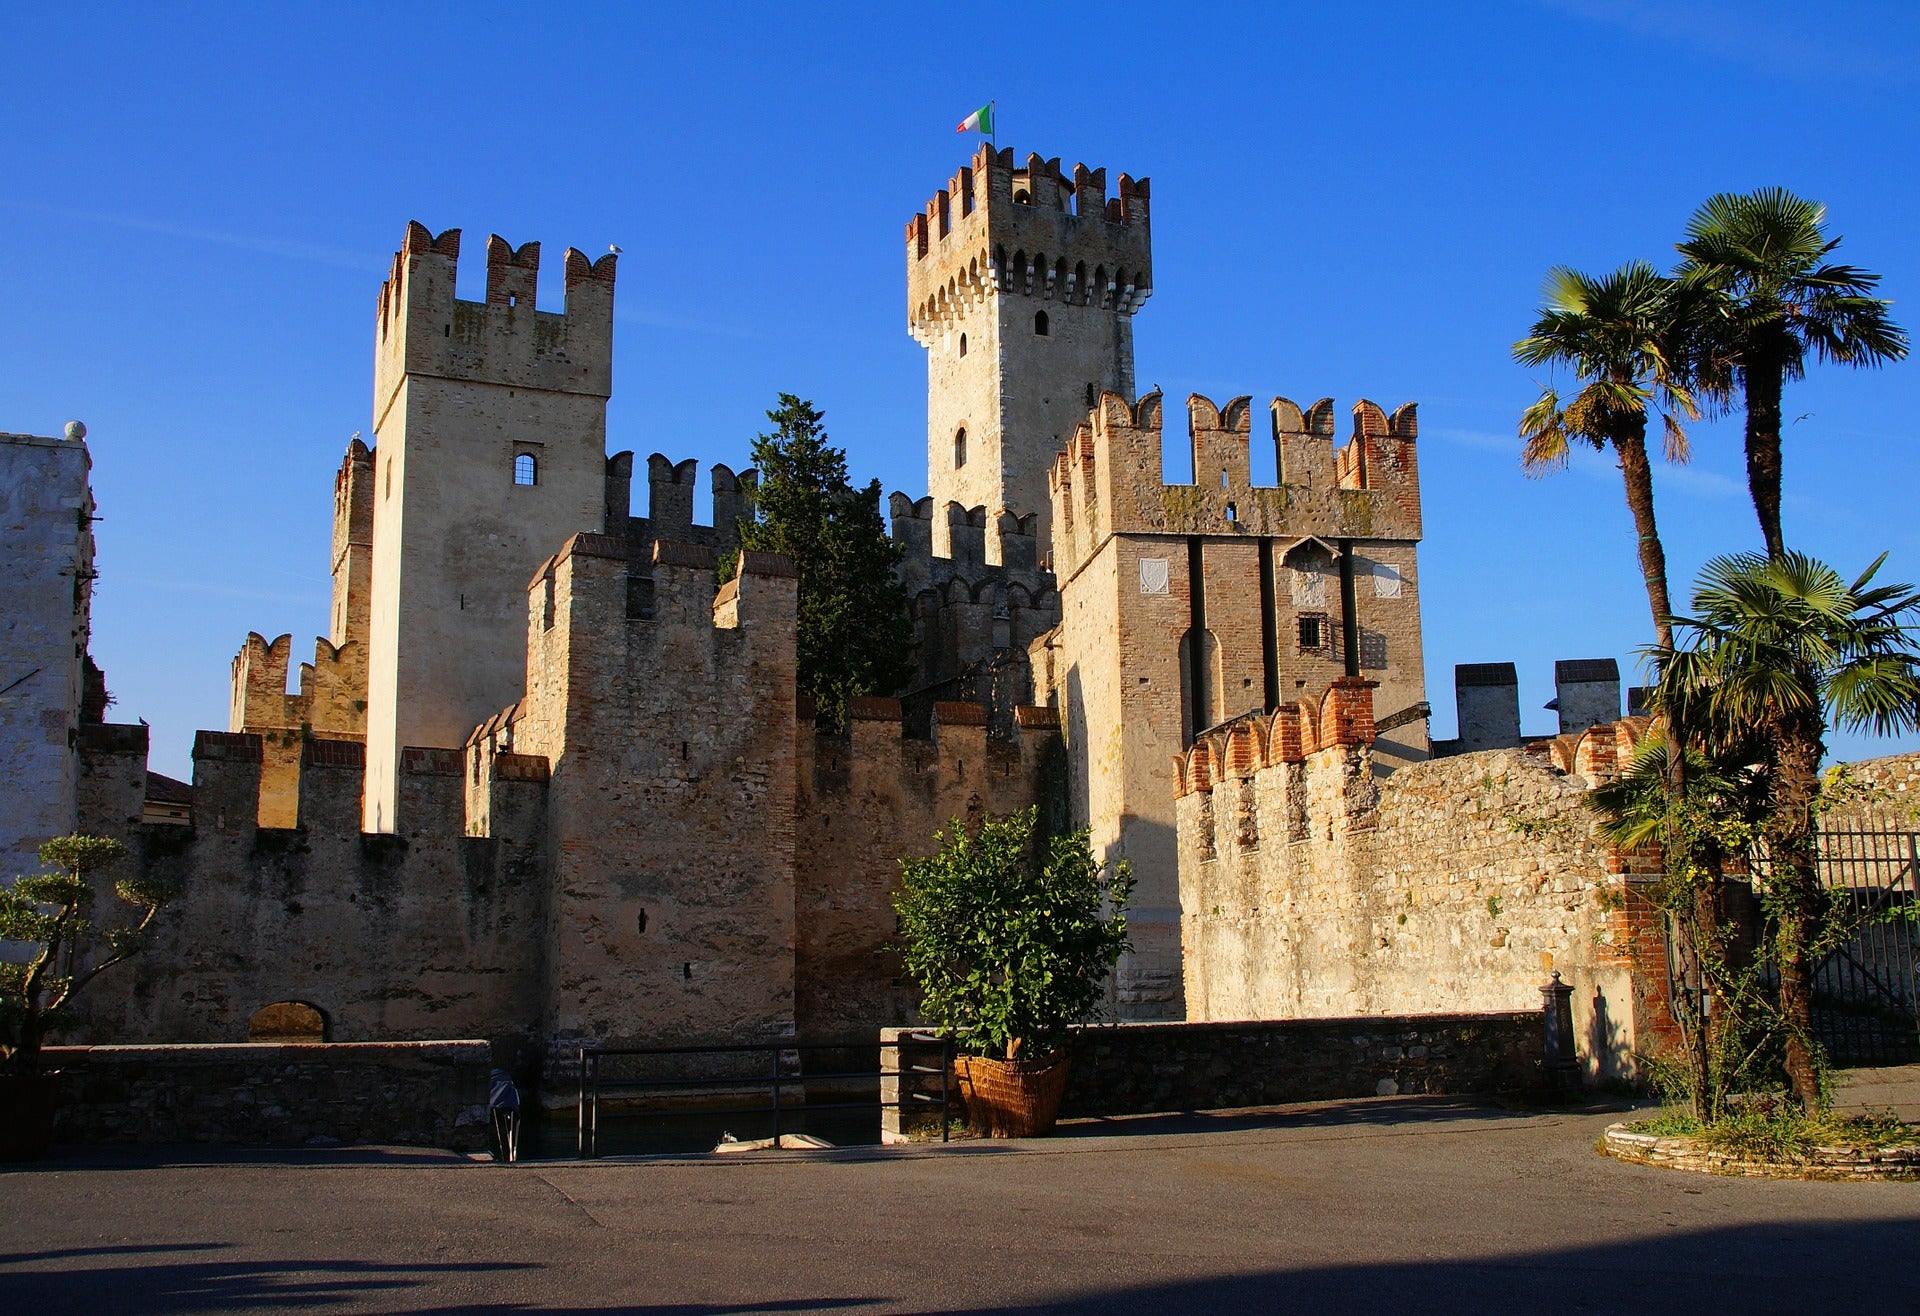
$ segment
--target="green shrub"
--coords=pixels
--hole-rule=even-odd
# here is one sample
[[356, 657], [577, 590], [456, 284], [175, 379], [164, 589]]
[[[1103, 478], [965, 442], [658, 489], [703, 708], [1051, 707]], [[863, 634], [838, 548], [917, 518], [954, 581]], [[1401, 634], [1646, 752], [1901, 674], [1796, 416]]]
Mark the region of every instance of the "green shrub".
[[987, 819], [972, 833], [956, 819], [940, 835], [937, 855], [901, 861], [901, 889], [894, 899], [906, 972], [922, 992], [921, 1014], [968, 1053], [1007, 1057], [1055, 1050], [1064, 1040], [1067, 1026], [1096, 1016], [1114, 965], [1130, 947], [1125, 910], [1134, 887], [1130, 869], [1124, 860], [1110, 869], [1093, 856], [1086, 829], [1048, 839], [1039, 833], [1035, 809], [1004, 819]]

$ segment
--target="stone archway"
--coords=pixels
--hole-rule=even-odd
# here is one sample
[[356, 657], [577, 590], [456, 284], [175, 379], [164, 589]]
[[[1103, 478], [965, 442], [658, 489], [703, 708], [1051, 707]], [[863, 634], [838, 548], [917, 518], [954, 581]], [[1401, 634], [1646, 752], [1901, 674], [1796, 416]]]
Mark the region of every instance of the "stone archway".
[[323, 1011], [308, 1003], [296, 1001], [283, 1001], [270, 1004], [253, 1013], [248, 1022], [248, 1040], [252, 1042], [315, 1043], [327, 1041], [329, 1024]]

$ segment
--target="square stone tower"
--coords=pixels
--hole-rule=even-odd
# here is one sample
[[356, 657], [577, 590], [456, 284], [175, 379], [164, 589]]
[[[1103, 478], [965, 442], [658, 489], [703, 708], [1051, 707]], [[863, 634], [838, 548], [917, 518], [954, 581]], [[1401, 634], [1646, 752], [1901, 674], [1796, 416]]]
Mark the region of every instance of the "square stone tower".
[[1134, 402], [1104, 395], [1059, 452], [1050, 471], [1054, 562], [1062, 604], [1061, 626], [1033, 646], [1037, 696], [1058, 707], [1068, 751], [1070, 813], [1103, 859], [1131, 861], [1137, 882], [1129, 923], [1134, 949], [1120, 964], [1115, 984], [1123, 1018], [1179, 1018], [1183, 1015], [1182, 916], [1186, 898], [1177, 845], [1178, 757], [1205, 731], [1291, 707], [1316, 728], [1332, 691], [1371, 691], [1380, 718], [1373, 748], [1376, 771], [1426, 758], [1428, 751], [1417, 555], [1422, 529], [1414, 404], [1388, 413], [1365, 399], [1354, 405], [1352, 439], [1336, 448], [1332, 400], [1306, 408], [1276, 397], [1268, 409], [1279, 483], [1259, 486], [1251, 480], [1252, 399], [1187, 399], [1195, 484], [1169, 485], [1162, 480], [1163, 400], [1156, 391]]
[[525, 672], [525, 600], [528, 581], [550, 554], [576, 532], [600, 532], [606, 519], [605, 409], [610, 392], [615, 257], [566, 252], [564, 311], [556, 314], [535, 309], [539, 243], [514, 248], [496, 235], [488, 240], [486, 298], [483, 304], [455, 299], [460, 230], [434, 235], [414, 222], [381, 290], [377, 324], [365, 823], [368, 831], [393, 830], [397, 763], [403, 746], [459, 747], [475, 725], [520, 698]]
[[952, 556], [946, 505], [1036, 517], [1036, 542], [1049, 544], [1051, 511], [1046, 477], [1053, 458], [1103, 392], [1133, 399], [1135, 389], [1131, 318], [1152, 291], [1148, 180], [1119, 175], [1117, 198], [1106, 198], [1106, 172], [1077, 165], [1068, 179], [1058, 161], [1031, 155], [1016, 169], [1012, 151], [984, 146], [906, 226], [909, 328], [928, 358], [928, 463], [935, 555]]

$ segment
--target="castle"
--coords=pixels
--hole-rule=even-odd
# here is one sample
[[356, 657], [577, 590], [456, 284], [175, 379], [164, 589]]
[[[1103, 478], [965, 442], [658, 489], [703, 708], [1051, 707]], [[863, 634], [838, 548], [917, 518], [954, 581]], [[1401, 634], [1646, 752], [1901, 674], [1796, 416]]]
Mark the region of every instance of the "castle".
[[[374, 444], [351, 443], [335, 481], [331, 619], [290, 692], [291, 636], [250, 635], [233, 662], [230, 728], [197, 736], [190, 827], [148, 821], [144, 727], [79, 725], [78, 818], [129, 840], [137, 862], [178, 877], [185, 893], [153, 950], [96, 997], [93, 1036], [231, 1041], [266, 1007], [299, 1003], [337, 1039], [484, 1036], [560, 1065], [581, 1041], [866, 1040], [914, 1008], [892, 952], [891, 887], [902, 855], [926, 852], [946, 821], [1038, 805], [1052, 826], [1088, 826], [1097, 854], [1134, 865], [1133, 950], [1117, 971], [1113, 1000], [1122, 1018], [1165, 1019], [1454, 1008], [1468, 965], [1489, 1008], [1528, 1008], [1547, 967], [1579, 977], [1614, 1051], [1651, 1009], [1593, 955], [1622, 877], [1565, 802], [1614, 762], [1613, 750], [1520, 750], [1517, 731], [1460, 749], [1507, 746], [1479, 844], [1489, 867], [1463, 886], [1432, 806], [1480, 756], [1429, 761], [1419, 597], [1420, 496], [1415, 407], [1356, 402], [1342, 443], [1332, 401], [1268, 403], [1260, 442], [1274, 444], [1277, 483], [1252, 482], [1252, 399], [1187, 399], [1193, 483], [1163, 480], [1164, 399], [1136, 393], [1131, 320], [1153, 292], [1149, 181], [1105, 172], [984, 147], [906, 225], [908, 327], [928, 359], [927, 497], [893, 494], [890, 510], [920, 646], [909, 689], [852, 703], [844, 735], [821, 735], [794, 693], [795, 573], [782, 557], [744, 552], [736, 578], [716, 588], [714, 564], [754, 505], [755, 472], [713, 467], [711, 519], [694, 523], [692, 461], [646, 460], [646, 515], [636, 515], [633, 454], [605, 452], [617, 257], [565, 253], [563, 311], [535, 309], [541, 247], [488, 240], [485, 302], [455, 298], [462, 234], [410, 224], [375, 308]], [[1538, 805], [1570, 829], [1537, 882], [1500, 820]], [[1491, 882], [1528, 928], [1489, 927], [1470, 956], [1445, 923]]]

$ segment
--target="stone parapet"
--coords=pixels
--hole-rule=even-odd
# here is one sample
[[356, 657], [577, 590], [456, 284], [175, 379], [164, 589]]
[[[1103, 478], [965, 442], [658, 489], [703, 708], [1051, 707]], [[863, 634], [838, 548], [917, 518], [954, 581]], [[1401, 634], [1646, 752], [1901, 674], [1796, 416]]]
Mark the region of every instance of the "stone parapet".
[[484, 1040], [415, 1042], [51, 1047], [43, 1055], [61, 1073], [57, 1141], [82, 1143], [192, 1143], [234, 1145], [413, 1145], [472, 1152], [487, 1147], [490, 1048]]
[[1074, 1029], [1070, 1046], [1074, 1062], [1061, 1112], [1066, 1118], [1217, 1109], [1406, 1094], [1486, 1093], [1530, 1088], [1542, 1083], [1544, 1052], [1541, 1019], [1537, 1013], [1501, 1013], [1374, 1016], [1221, 1023], [1146, 1023]]

